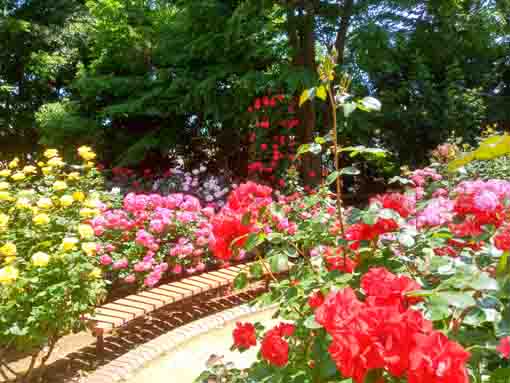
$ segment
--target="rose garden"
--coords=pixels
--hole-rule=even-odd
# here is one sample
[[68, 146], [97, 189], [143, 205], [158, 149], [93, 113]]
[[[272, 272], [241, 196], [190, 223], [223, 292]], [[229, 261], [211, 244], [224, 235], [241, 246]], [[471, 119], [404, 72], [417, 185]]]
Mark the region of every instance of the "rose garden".
[[[485, 79], [504, 71], [501, 82], [455, 93], [457, 84], [470, 84], [452, 69], [442, 80], [424, 52], [422, 62], [416, 58], [416, 83], [400, 75], [407, 87], [387, 90], [377, 78], [404, 63], [388, 62], [393, 43], [409, 54], [415, 49], [391, 28], [410, 28], [402, 21], [417, 23], [410, 12], [423, 6], [386, 5], [403, 24], [363, 24], [373, 9], [384, 21], [387, 13], [355, 1], [260, 5], [212, 1], [201, 10], [190, 3], [167, 5], [106, 0], [86, 2], [87, 13], [94, 27], [83, 33], [91, 57], [84, 54], [75, 64], [74, 78], [32, 113], [38, 132], [34, 146], [0, 151], [0, 382], [98, 382], [102, 381], [300, 383], [510, 383], [510, 138], [507, 118], [489, 118], [508, 109], [508, 50], [500, 43], [509, 37], [508, 24], [494, 23], [490, 33], [498, 34], [491, 52], [502, 52], [499, 72], [479, 74]], [[115, 354], [110, 345], [153, 324], [158, 315], [187, 317], [170, 330], [184, 337], [115, 378], [101, 376], [127, 353], [168, 338], [170, 328]], [[227, 351], [232, 360], [212, 353], [207, 363], [188, 361], [191, 379], [177, 376], [167, 360], [212, 347]], [[6, 3], [5, 17], [19, 26], [0, 25], [12, 33], [36, 33], [15, 13], [27, 5]], [[442, 6], [423, 5], [424, 13], [439, 20], [461, 16], [460, 8], [445, 1]], [[39, 71], [23, 80], [33, 82], [65, 64], [36, 52]], [[396, 34], [385, 49], [367, 45], [375, 26]], [[212, 338], [216, 317], [241, 308], [251, 315], [231, 315], [220, 325], [230, 329]], [[0, 97], [6, 91], [13, 100], [24, 92], [21, 85], [9, 86], [0, 70]], [[485, 19], [466, 5], [468, 17], [484, 20], [504, 20], [505, 12], [494, 6]], [[60, 360], [87, 353], [92, 360], [84, 370]], [[128, 67], [131, 47], [151, 74]], [[212, 54], [205, 41], [214, 41], [236, 68]], [[428, 105], [454, 100], [432, 119]], [[225, 43], [216, 41], [219, 20], [225, 20]], [[480, 31], [464, 19], [467, 41]], [[211, 313], [205, 307], [230, 299], [231, 304]], [[18, 142], [7, 123], [5, 136], [9, 147]], [[436, 90], [452, 77], [443, 102]], [[75, 334], [85, 338], [90, 349], [72, 342]], [[458, 52], [483, 50], [456, 42]], [[189, 333], [195, 322], [207, 324], [198, 334]], [[247, 58], [233, 55], [248, 48], [253, 56]], [[165, 377], [144, 378], [160, 368]], [[203, 306], [199, 322], [190, 312]], [[461, 64], [452, 58], [447, 70]], [[389, 66], [370, 66], [378, 59]], [[395, 78], [387, 75], [382, 82], [391, 84]], [[498, 105], [491, 97], [507, 97]], [[412, 89], [430, 83], [421, 93]], [[0, 98], [0, 109], [11, 105]], [[411, 96], [399, 99], [403, 88]], [[382, 54], [366, 57], [365, 50]]]

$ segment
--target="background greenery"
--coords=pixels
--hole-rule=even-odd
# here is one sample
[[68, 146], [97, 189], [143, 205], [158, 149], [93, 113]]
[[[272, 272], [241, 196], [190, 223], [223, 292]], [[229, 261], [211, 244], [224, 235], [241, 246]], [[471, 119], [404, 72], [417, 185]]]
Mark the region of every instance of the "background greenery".
[[[383, 111], [376, 114], [355, 113], [348, 127], [340, 123], [342, 140], [361, 144], [382, 146], [396, 153], [398, 162], [422, 163], [431, 149], [453, 135], [472, 140], [483, 125], [497, 123], [502, 130], [510, 127], [510, 0], [456, 0], [345, 0], [341, 1], [261, 0], [63, 0], [46, 1], [24, 0], [0, 0], [0, 153], [37, 150], [37, 143], [63, 147], [91, 143], [99, 147], [101, 160], [107, 164], [137, 164], [144, 160], [158, 162], [172, 151], [188, 151], [191, 146], [215, 147], [224, 166], [241, 167], [245, 144], [243, 131], [248, 125], [247, 107], [255, 97], [269, 92], [296, 95], [314, 83], [317, 55], [334, 45], [340, 53], [341, 69], [353, 75], [353, 94], [377, 96], [383, 103]], [[301, 111], [300, 141], [307, 142], [328, 126], [327, 108], [311, 104]]]

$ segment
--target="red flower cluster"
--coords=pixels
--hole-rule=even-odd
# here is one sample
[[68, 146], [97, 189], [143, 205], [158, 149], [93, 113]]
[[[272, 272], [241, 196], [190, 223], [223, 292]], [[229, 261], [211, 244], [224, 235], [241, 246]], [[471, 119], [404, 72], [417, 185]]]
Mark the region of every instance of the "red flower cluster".
[[[248, 134], [248, 141], [255, 144], [259, 149], [258, 153], [258, 158], [249, 163], [247, 169], [249, 174], [268, 181], [281, 187], [285, 187], [285, 181], [281, 177], [286, 171], [290, 163], [294, 158], [296, 142], [294, 136], [297, 135], [290, 131], [301, 123], [294, 116], [294, 107], [284, 104], [286, 99], [283, 95], [266, 96], [255, 99], [252, 105], [248, 108], [248, 112], [252, 113], [256, 113], [256, 120], [255, 124], [256, 130]], [[288, 118], [281, 119], [282, 114], [284, 115], [289, 112]], [[271, 115], [279, 116], [278, 120], [271, 119]], [[278, 107], [277, 111], [274, 109]]]
[[324, 302], [325, 298], [321, 291], [316, 291], [309, 296], [308, 301], [308, 305], [313, 309], [320, 307]]
[[254, 325], [250, 323], [244, 323], [237, 322], [236, 327], [233, 331], [233, 337], [234, 347], [244, 351], [252, 346], [255, 346], [257, 342], [256, 337], [256, 333]]
[[324, 251], [323, 256], [326, 263], [326, 266], [329, 271], [337, 270], [343, 273], [353, 273], [358, 265], [359, 261], [358, 259], [354, 260], [347, 255], [342, 248], [337, 248], [327, 247]]
[[243, 217], [238, 214], [232, 214], [227, 211], [223, 211], [214, 216], [211, 222], [212, 224], [212, 234], [214, 235], [214, 239], [210, 244], [211, 250], [216, 258], [226, 261], [232, 257], [234, 249], [243, 247], [247, 239], [247, 235], [253, 230], [251, 226], [243, 225], [241, 221]]
[[[243, 183], [231, 193], [229, 197], [226, 205], [212, 220], [212, 232], [214, 236], [214, 240], [209, 243], [215, 257], [226, 261], [232, 257], [234, 249], [242, 247], [246, 242], [248, 234], [253, 231], [253, 223], [258, 219], [257, 214], [260, 208], [269, 205], [272, 201], [271, 195], [273, 190], [268, 187], [251, 182]], [[249, 211], [251, 215], [251, 222], [246, 225], [242, 223], [243, 216]]]
[[462, 217], [472, 216], [474, 218], [474, 222], [479, 226], [490, 224], [492, 224], [498, 227], [504, 222], [505, 215], [504, 206], [496, 195], [490, 192], [485, 193], [464, 193], [459, 195], [456, 199], [454, 207], [455, 213]]
[[371, 241], [377, 239], [380, 235], [398, 230], [399, 226], [393, 219], [379, 218], [374, 225], [369, 225], [362, 222], [356, 223], [347, 228], [345, 232], [345, 239], [349, 241], [355, 241], [355, 244], [358, 246], [360, 241]]
[[415, 207], [412, 199], [403, 194], [397, 193], [388, 193], [374, 197], [370, 202], [377, 202], [381, 204], [383, 208], [395, 210], [401, 217], [406, 218], [410, 215], [414, 213]]
[[506, 337], [501, 339], [499, 344], [496, 349], [501, 354], [503, 358], [510, 359], [510, 336], [508, 336]]
[[228, 198], [226, 208], [234, 212], [243, 214], [249, 211], [253, 213], [257, 213], [259, 209], [270, 204], [272, 201], [272, 188], [258, 184], [251, 181], [240, 185], [234, 190], [232, 192]]
[[280, 324], [266, 333], [261, 344], [261, 354], [263, 358], [271, 364], [280, 367], [285, 366], [288, 362], [289, 346], [288, 342], [283, 337], [289, 337], [293, 335], [295, 328], [293, 324], [281, 323]]
[[383, 369], [395, 377], [407, 377], [409, 383], [469, 383], [465, 366], [470, 354], [456, 343], [449, 340], [441, 333], [433, 330], [431, 322], [425, 320], [420, 312], [406, 308], [411, 302], [405, 296], [405, 292], [418, 287], [417, 283], [408, 278], [398, 277], [383, 269], [375, 269], [362, 278], [362, 285], [367, 297], [364, 302], [360, 301], [353, 290], [349, 288], [330, 293], [322, 304], [315, 312], [316, 321], [324, 327], [333, 339], [328, 351], [343, 376], [352, 378], [356, 383], [362, 383], [370, 369]]
[[406, 296], [406, 292], [420, 290], [421, 286], [414, 280], [406, 276], [398, 276], [390, 272], [384, 268], [372, 268], [362, 277], [361, 286], [367, 296], [366, 302], [373, 306], [393, 306], [399, 308], [400, 313], [405, 311], [409, 306], [419, 302], [420, 298]]
[[493, 237], [495, 247], [503, 251], [509, 251], [510, 249], [510, 227], [506, 227], [496, 235]]

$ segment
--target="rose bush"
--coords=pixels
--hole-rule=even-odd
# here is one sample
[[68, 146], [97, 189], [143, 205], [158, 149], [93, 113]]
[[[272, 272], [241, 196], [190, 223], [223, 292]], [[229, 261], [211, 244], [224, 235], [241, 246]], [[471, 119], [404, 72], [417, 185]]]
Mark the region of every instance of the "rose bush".
[[180, 194], [171, 194], [167, 196], [156, 194], [138, 194], [130, 193], [124, 197], [122, 208], [106, 210], [100, 215], [90, 220], [90, 224], [99, 242], [97, 256], [103, 268], [111, 281], [120, 280], [128, 284], [137, 283], [150, 287], [156, 285], [167, 272], [176, 275], [187, 275], [202, 271], [215, 264], [215, 258], [211, 257], [209, 245], [213, 240], [211, 219], [215, 213], [213, 208], [202, 208], [199, 200], [193, 196]]
[[[94, 256], [97, 250], [92, 227], [83, 222], [99, 214], [106, 205], [100, 201], [102, 181], [94, 166], [95, 153], [89, 147], [80, 147], [77, 152], [82, 161], [79, 165], [66, 164], [55, 149], [47, 149], [43, 157], [35, 164], [15, 158], [10, 163], [0, 164], [0, 372], [3, 376], [7, 367], [7, 356], [13, 350], [26, 351], [32, 355], [33, 362], [24, 376], [19, 376], [20, 381], [29, 381], [36, 359], [41, 356], [44, 365], [57, 340], [64, 335], [81, 327], [80, 318], [94, 307], [105, 293], [102, 275]], [[46, 345], [49, 352], [41, 352]]]
[[[278, 304], [278, 315], [285, 323], [292, 324], [293, 330], [283, 335], [276, 329], [264, 330], [261, 324], [240, 324], [244, 339], [256, 337], [260, 349], [257, 362], [244, 371], [214, 366], [199, 377], [198, 382], [217, 375], [220, 369], [228, 381], [239, 382], [388, 382], [434, 383], [501, 382], [509, 379], [510, 293], [510, 182], [497, 179], [461, 181], [442, 173], [446, 166], [433, 164], [429, 167], [411, 172], [402, 181], [408, 185], [406, 191], [389, 193], [373, 198], [366, 209], [348, 209], [340, 221], [335, 202], [325, 188], [309, 196], [297, 195], [284, 197], [245, 213], [241, 221], [251, 225], [242, 247], [247, 251], [265, 254], [273, 272], [285, 269], [290, 259], [294, 263], [288, 279], [278, 282], [275, 277], [270, 292], [257, 299], [258, 304]], [[236, 283], [241, 288], [251, 274], [261, 273], [261, 264], [238, 276]], [[234, 336], [234, 347], [241, 351], [253, 346], [253, 342], [240, 344], [240, 337]]]

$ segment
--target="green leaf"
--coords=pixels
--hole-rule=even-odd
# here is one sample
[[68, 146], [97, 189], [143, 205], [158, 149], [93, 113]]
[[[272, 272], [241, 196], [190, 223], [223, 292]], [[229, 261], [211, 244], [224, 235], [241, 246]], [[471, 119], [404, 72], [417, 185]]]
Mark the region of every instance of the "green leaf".
[[356, 110], [357, 106], [357, 104], [353, 102], [347, 102], [349, 103], [345, 103], [341, 106], [343, 107], [344, 117], [347, 118]]
[[[510, 372], [510, 368], [506, 367], [507, 368], [499, 368], [493, 371], [491, 371], [490, 378], [490, 383], [501, 383], [510, 381]], [[509, 379], [503, 380], [505, 378], [509, 378]]]
[[461, 292], [439, 292], [437, 295], [447, 301], [451, 306], [461, 309], [464, 309], [468, 307], [475, 306], [477, 301], [472, 297], [471, 293]]
[[308, 152], [309, 152], [310, 148], [310, 144], [304, 144], [299, 146], [296, 155], [298, 157]]
[[361, 173], [360, 170], [353, 166], [349, 167], [345, 167], [340, 170], [340, 174], [343, 175], [358, 175]]
[[500, 321], [495, 324], [496, 336], [496, 337], [501, 338], [508, 336], [510, 336], [510, 307], [506, 306], [501, 315]]
[[244, 245], [244, 249], [247, 251], [251, 251], [264, 242], [266, 238], [264, 233], [250, 233]]
[[319, 323], [318, 324], [315, 320], [315, 315], [311, 315], [307, 317], [303, 324], [306, 328], [313, 329], [323, 328], [322, 327]]
[[242, 289], [246, 287], [248, 283], [248, 277], [247, 273], [243, 272], [241, 272], [235, 277], [234, 282], [234, 288], [237, 289]]
[[328, 177], [326, 179], [326, 185], [329, 185], [335, 182], [340, 173], [337, 171], [335, 171], [328, 175]]
[[358, 108], [368, 112], [376, 111], [380, 111], [382, 106], [380, 101], [377, 99], [373, 97], [367, 96], [358, 102]]
[[380, 370], [370, 370], [365, 377], [364, 382], [362, 383], [377, 383], [380, 379], [382, 375], [382, 371]]
[[288, 269], [288, 255], [283, 253], [279, 253], [269, 258], [270, 259], [271, 269], [274, 273], [278, 273], [284, 271]]
[[395, 183], [399, 183], [403, 185], [410, 185], [414, 183], [412, 181], [408, 179], [403, 177], [395, 176], [388, 181], [389, 184]]
[[250, 224], [251, 218], [251, 211], [249, 211], [243, 215], [241, 221], [242, 225], [246, 226]]
[[251, 264], [249, 270], [250, 276], [255, 279], [259, 279], [262, 278], [263, 274], [263, 267], [260, 262], [256, 262], [256, 263]]
[[509, 251], [505, 251], [500, 258], [497, 268], [497, 274], [500, 275], [500, 276], [505, 274], [507, 269], [509, 255], [510, 253]]
[[398, 234], [398, 240], [401, 245], [407, 248], [410, 248], [414, 246], [415, 245], [415, 241], [413, 237], [410, 235], [406, 233], [402, 233]]

